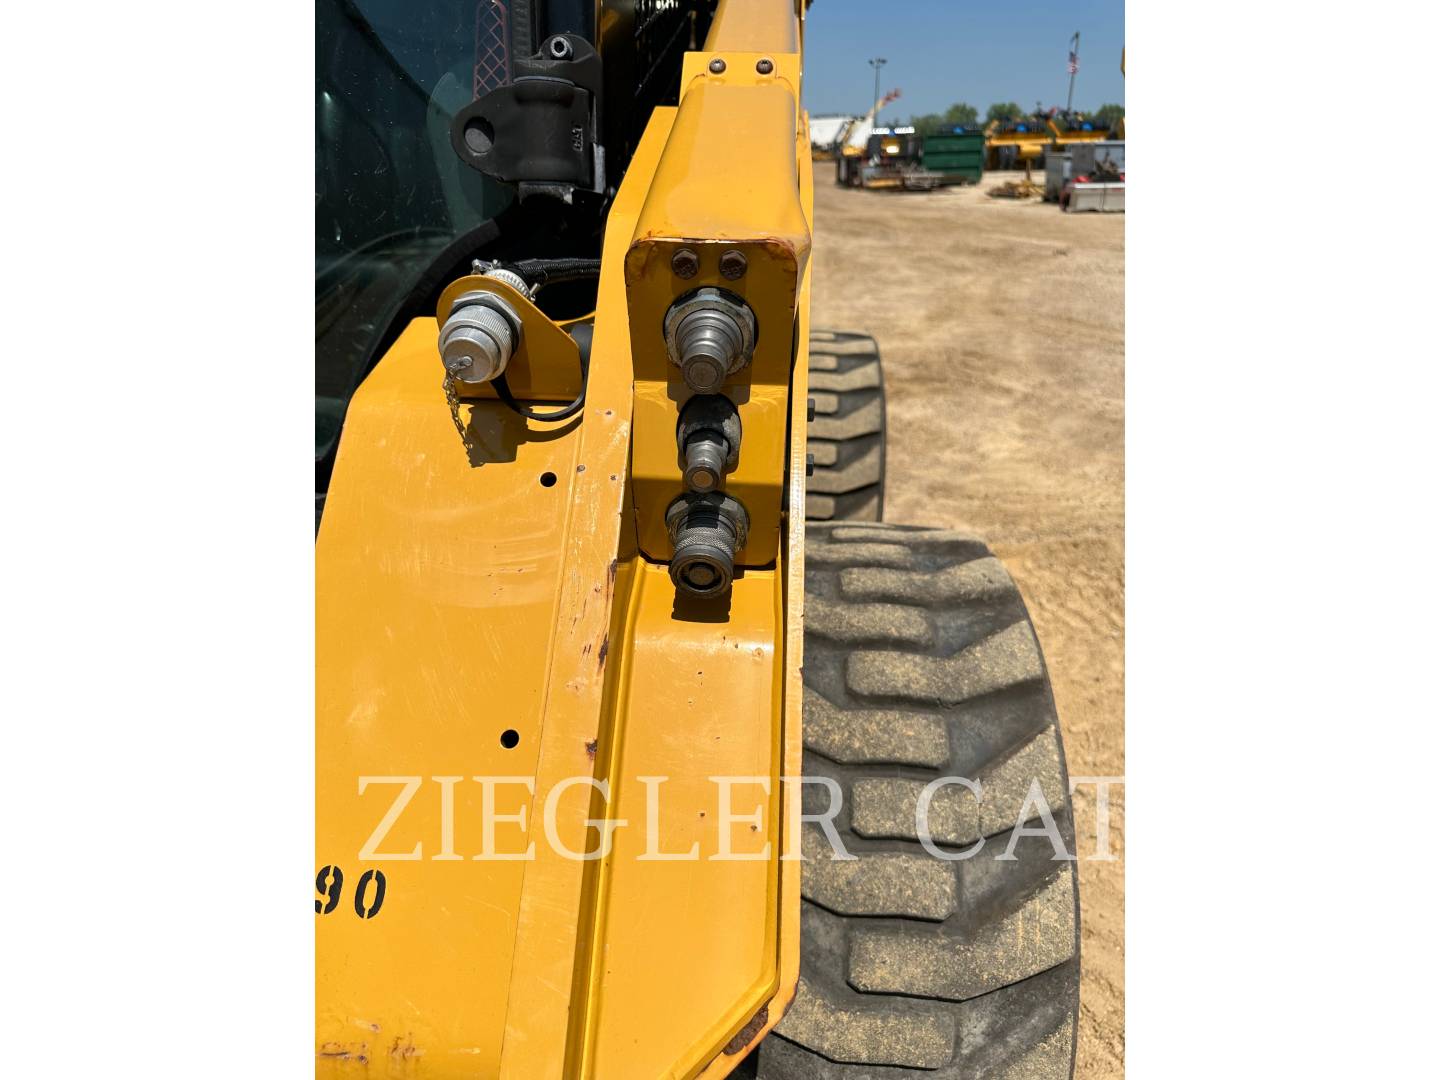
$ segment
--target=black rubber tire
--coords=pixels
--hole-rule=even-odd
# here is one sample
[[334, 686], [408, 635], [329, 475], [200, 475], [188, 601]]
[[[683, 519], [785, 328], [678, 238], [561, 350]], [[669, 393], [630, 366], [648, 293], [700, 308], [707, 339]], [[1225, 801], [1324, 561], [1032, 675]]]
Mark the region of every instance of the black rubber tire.
[[[754, 1057], [759, 1080], [849, 1080], [906, 1077], [1064, 1079], [1073, 1075], [1079, 1001], [1079, 916], [1076, 868], [1046, 835], [1033, 835], [1045, 818], [1029, 795], [1038, 781], [1066, 854], [1076, 854], [1067, 774], [1049, 681], [1029, 617], [1013, 581], [980, 539], [960, 533], [885, 524], [812, 524], [807, 528], [804, 682], [804, 772], [836, 780], [845, 797], [834, 825], [854, 861], [831, 861], [821, 830], [807, 823], [802, 871], [801, 976], [795, 1002]], [[984, 838], [978, 853], [962, 862], [929, 855], [916, 837], [914, 809], [918, 789], [939, 776], [962, 776], [980, 783], [982, 798], [951, 786], [932, 803], [931, 829], [940, 848], [957, 853]], [[824, 813], [830, 798], [822, 786], [805, 784], [806, 813]], [[1031, 833], [1012, 836], [1023, 813]], [[1013, 860], [997, 859], [1014, 840]]]
[[813, 458], [813, 472], [806, 480], [806, 519], [816, 521], [880, 521], [883, 517], [886, 428], [883, 371], [877, 344], [867, 335], [838, 331], [816, 330], [810, 334], [809, 396], [815, 405], [815, 415], [807, 429], [807, 451]]

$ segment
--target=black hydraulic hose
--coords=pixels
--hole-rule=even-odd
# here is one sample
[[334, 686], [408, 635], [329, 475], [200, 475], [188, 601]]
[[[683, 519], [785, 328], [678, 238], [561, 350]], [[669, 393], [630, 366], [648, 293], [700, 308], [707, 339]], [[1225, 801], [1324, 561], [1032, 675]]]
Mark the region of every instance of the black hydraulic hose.
[[503, 373], [491, 381], [499, 398], [508, 408], [522, 416], [538, 422], [554, 423], [567, 420], [580, 411], [584, 404], [588, 382], [588, 360], [582, 353], [581, 360], [582, 389], [578, 397], [568, 404], [557, 410], [550, 412], [542, 412], [520, 405], [513, 395]]
[[[572, 258], [529, 259], [500, 264], [520, 275], [537, 291], [548, 284], [599, 277], [600, 259]], [[498, 397], [508, 408], [522, 416], [538, 422], [555, 423], [567, 420], [580, 411], [584, 404], [588, 385], [589, 352], [591, 339], [586, 327], [578, 327], [581, 333], [575, 335], [578, 347], [581, 373], [581, 390], [579, 396], [568, 404], [554, 411], [542, 412], [520, 405], [509, 388], [508, 381], [503, 373], [491, 380]]]
[[520, 405], [513, 396], [504, 373], [492, 380], [498, 397], [511, 410], [529, 419], [549, 423], [561, 422], [572, 417], [583, 407], [588, 387], [588, 371], [593, 333], [593, 326], [582, 324], [572, 328], [570, 332], [577, 345], [581, 374], [582, 384], [579, 396], [568, 404], [554, 411], [543, 413]]
[[561, 282], [599, 278], [601, 260], [590, 258], [561, 257], [526, 259], [504, 264], [532, 284], [536, 289]]

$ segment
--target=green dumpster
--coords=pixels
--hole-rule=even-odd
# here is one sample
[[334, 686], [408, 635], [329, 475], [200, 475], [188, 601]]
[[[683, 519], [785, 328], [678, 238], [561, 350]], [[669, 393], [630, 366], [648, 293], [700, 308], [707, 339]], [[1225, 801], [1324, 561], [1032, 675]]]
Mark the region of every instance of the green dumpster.
[[977, 130], [944, 133], [924, 136], [921, 152], [921, 163], [927, 171], [940, 174], [946, 184], [977, 183], [981, 180], [985, 150], [985, 134]]

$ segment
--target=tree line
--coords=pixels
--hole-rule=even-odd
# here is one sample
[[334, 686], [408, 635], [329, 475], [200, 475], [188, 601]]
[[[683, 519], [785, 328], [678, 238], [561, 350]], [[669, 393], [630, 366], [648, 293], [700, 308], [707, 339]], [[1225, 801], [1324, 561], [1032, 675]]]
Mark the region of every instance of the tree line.
[[[950, 130], [958, 126], [971, 127], [979, 125], [979, 112], [974, 106], [962, 102], [953, 104], [943, 113], [935, 113], [909, 117], [909, 123], [918, 133], [927, 134]], [[1024, 118], [1031, 114], [1014, 102], [992, 103], [986, 111], [984, 124], [995, 120], [1006, 121]], [[1105, 104], [1090, 114], [1096, 120], [1112, 129], [1124, 115], [1124, 106], [1119, 104]]]

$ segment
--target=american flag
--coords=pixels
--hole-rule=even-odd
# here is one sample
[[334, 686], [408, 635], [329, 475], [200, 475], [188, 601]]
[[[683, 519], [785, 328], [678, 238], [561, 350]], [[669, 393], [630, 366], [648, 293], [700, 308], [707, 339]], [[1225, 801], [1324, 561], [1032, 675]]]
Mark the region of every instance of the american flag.
[[1073, 75], [1077, 74], [1078, 70], [1078, 57], [1075, 51], [1069, 51], [1068, 68], [1068, 74]]

